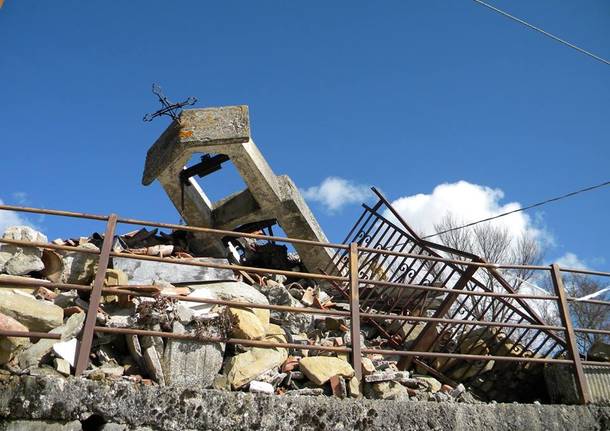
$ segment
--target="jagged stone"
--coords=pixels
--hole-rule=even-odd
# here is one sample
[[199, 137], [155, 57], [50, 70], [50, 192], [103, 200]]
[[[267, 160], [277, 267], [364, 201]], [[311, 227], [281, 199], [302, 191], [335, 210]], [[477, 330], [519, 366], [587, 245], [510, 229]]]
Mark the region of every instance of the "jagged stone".
[[[99, 258], [97, 254], [79, 252], [73, 251], [75, 252], [63, 252], [62, 258], [64, 267], [61, 277], [61, 281], [65, 283], [76, 284], [88, 284], [93, 280]], [[98, 247], [91, 243], [85, 243], [77, 247], [79, 248], [94, 251], [99, 251]]]
[[140, 368], [144, 368], [145, 365], [142, 348], [137, 335], [129, 334], [125, 335], [125, 339], [128, 350], [133, 360], [137, 363]]
[[232, 337], [251, 340], [258, 340], [263, 338], [266, 333], [266, 329], [263, 323], [259, 319], [255, 313], [249, 309], [233, 308], [229, 308], [228, 311], [233, 319], [234, 323], [231, 333]]
[[291, 390], [287, 392], [286, 393], [287, 396], [319, 396], [324, 395], [324, 390], [321, 388], [301, 388], [303, 389]]
[[[281, 348], [262, 348], [254, 347], [244, 353], [239, 354], [231, 358], [226, 368], [227, 377], [231, 386], [235, 389], [241, 388], [251, 381], [265, 373], [278, 368], [286, 361], [288, 354], [287, 349]], [[267, 332], [266, 341], [279, 342], [286, 342], [285, 333], [279, 326], [271, 324], [267, 328]]]
[[[0, 364], [4, 364], [10, 361], [15, 353], [18, 349], [27, 347], [30, 343], [28, 337], [2, 337], [0, 340]], [[0, 313], [0, 330], [28, 332], [28, 328], [27, 327], [11, 317]]]
[[111, 269], [110, 268], [106, 270], [104, 285], [107, 286], [120, 286], [128, 284], [128, 278], [126, 274], [121, 270], [117, 268]]
[[165, 381], [163, 372], [161, 364], [158, 353], [154, 346], [150, 346], [144, 350], [143, 356], [145, 362], [146, 368], [152, 379], [161, 385], [165, 385]]
[[[313, 317], [311, 314], [274, 311], [271, 311], [271, 318], [279, 322], [291, 333], [297, 334], [309, 331], [313, 325]], [[271, 304], [278, 305], [284, 305], [299, 308], [304, 308], [303, 304], [291, 295], [287, 288], [278, 282], [271, 280], [267, 280], [267, 286], [261, 287], [261, 291], [268, 299]]]
[[342, 399], [347, 397], [347, 387], [345, 379], [342, 376], [336, 375], [331, 377], [329, 381], [333, 395]]
[[415, 375], [412, 377], [423, 383], [429, 392], [433, 392], [434, 393], [440, 391], [442, 387], [442, 383], [433, 377], [429, 376], [419, 375]]
[[408, 400], [409, 397], [407, 389], [399, 383], [391, 381], [387, 381], [383, 382], [379, 382], [365, 385], [365, 397], [370, 398], [388, 400]]
[[[114, 268], [122, 270], [127, 276], [130, 284], [151, 284], [156, 280], [162, 280], [169, 283], [184, 283], [211, 282], [227, 280], [236, 280], [233, 271], [225, 269], [221, 269], [199, 266], [139, 260], [114, 257], [113, 262]], [[203, 257], [199, 258], [188, 259], [194, 262], [220, 264], [228, 265], [228, 260], [215, 258]]]
[[[42, 339], [18, 355], [19, 366], [23, 369], [37, 365], [45, 355], [47, 355], [58, 341], [53, 339]], [[78, 313], [72, 315], [67, 319], [66, 323], [50, 331], [50, 333], [60, 334], [61, 336], [60, 341], [67, 341], [76, 337], [82, 328], [85, 318], [85, 313]]]
[[60, 373], [65, 376], [70, 375], [71, 371], [70, 368], [70, 364], [65, 359], [61, 358], [54, 358], [54, 361], [53, 361], [55, 369]]
[[358, 378], [354, 377], [349, 380], [347, 390], [348, 388], [348, 393], [351, 398], [360, 398], [362, 397], [362, 393], [361, 384]]
[[270, 383], [259, 381], [254, 380], [250, 382], [248, 390], [253, 393], [258, 393], [273, 394], [274, 392], [274, 387]]
[[26, 420], [14, 420], [7, 424], [5, 429], [4, 427], [0, 428], [5, 431], [80, 431], [83, 429], [80, 421], [76, 420], [67, 423], [54, 421]]
[[[32, 247], [21, 247], [7, 244], [0, 247], [0, 270], [10, 275], [16, 275], [16, 276], [28, 274], [37, 271], [41, 271], [45, 268], [42, 259], [42, 250]], [[47, 242], [47, 237], [41, 233], [27, 226], [13, 226], [6, 229], [3, 235], [3, 239], [45, 243]]]
[[390, 381], [403, 382], [409, 379], [409, 371], [380, 371], [364, 376], [365, 382], [369, 383], [385, 381]]
[[[190, 285], [189, 287], [194, 290], [193, 295], [202, 294], [199, 290], [204, 289], [206, 297], [214, 298], [222, 300], [248, 303], [255, 304], [261, 304], [268, 305], [269, 301], [263, 294], [253, 287], [245, 283], [237, 281], [230, 281], [228, 282], [221, 282], [209, 283], [202, 285]], [[269, 324], [270, 310], [253, 308], [252, 310], [264, 325]]]
[[365, 376], [371, 374], [373, 374], [376, 370], [375, 366], [371, 360], [369, 358], [363, 357], [361, 361], [362, 367], [362, 374]]
[[300, 362], [300, 370], [304, 373], [307, 378], [317, 385], [321, 385], [329, 381], [332, 376], [339, 375], [346, 378], [350, 378], [354, 376], [354, 371], [351, 365], [347, 362], [341, 359], [335, 357], [316, 356], [303, 358]]
[[37, 300], [32, 296], [13, 292], [0, 291], [0, 312], [18, 321], [33, 331], [40, 331], [44, 332], [57, 327], [63, 323], [63, 309], [49, 302]]
[[[174, 386], [200, 388], [206, 388], [211, 387], [217, 374], [220, 370], [222, 366], [224, 350], [224, 344], [218, 343], [203, 343], [189, 340], [167, 339], [166, 344], [161, 363], [166, 384]], [[174, 322], [173, 327], [173, 333], [188, 333], [183, 325], [178, 322]]]

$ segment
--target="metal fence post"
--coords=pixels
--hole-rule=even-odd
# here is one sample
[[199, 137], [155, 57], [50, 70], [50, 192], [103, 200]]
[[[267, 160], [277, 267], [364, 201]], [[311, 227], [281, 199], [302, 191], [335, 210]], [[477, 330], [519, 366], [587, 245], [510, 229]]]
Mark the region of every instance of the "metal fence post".
[[555, 291], [558, 298], [558, 308], [562, 323], [565, 328], [567, 348], [573, 362], [576, 382], [581, 404], [588, 404], [591, 400], [588, 385], [576, 343], [576, 337], [569, 312], [569, 308], [565, 292], [560, 267], [556, 264], [551, 264], [551, 275]]
[[89, 359], [99, 305], [109, 260], [109, 257], [114, 239], [114, 235], [117, 222], [117, 214], [111, 214], [108, 219], [106, 229], [98, 263], [98, 267], [90, 295], [88, 309], [84, 326], [78, 346], [75, 364], [75, 376], [81, 375], [89, 364]]
[[355, 375], [358, 380], [362, 381], [361, 351], [360, 328], [360, 314], [359, 291], [359, 274], [358, 247], [357, 243], [351, 242], [349, 248], [349, 268], [350, 290], [351, 335], [352, 365], [355, 371]]

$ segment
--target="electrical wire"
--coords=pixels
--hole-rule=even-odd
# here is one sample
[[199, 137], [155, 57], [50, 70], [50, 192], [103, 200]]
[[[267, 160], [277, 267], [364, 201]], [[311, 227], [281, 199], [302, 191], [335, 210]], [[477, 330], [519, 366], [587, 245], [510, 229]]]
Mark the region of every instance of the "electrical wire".
[[581, 53], [589, 56], [593, 58], [598, 61], [610, 66], [610, 61], [609, 61], [586, 50], [577, 46], [546, 31], [512, 15], [495, 7], [480, 0], [474, 0], [475, 2], [492, 10], [527, 27], [540, 33], [575, 50]]

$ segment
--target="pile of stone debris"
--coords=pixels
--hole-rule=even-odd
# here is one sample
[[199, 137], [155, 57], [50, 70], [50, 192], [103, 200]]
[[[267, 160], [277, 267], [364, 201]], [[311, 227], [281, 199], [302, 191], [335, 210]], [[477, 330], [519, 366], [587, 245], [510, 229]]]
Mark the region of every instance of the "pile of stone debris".
[[[348, 310], [348, 304], [331, 297], [311, 281], [277, 275], [265, 276], [224, 269], [132, 259], [130, 255], [145, 254], [173, 259], [230, 264], [228, 259], [197, 257], [189, 250], [189, 237], [182, 232], [167, 233], [143, 229], [114, 238], [113, 250], [126, 256], [112, 258], [105, 279], [105, 286], [141, 291], [149, 296], [122, 294], [104, 295], [97, 313], [97, 325], [112, 328], [135, 328], [191, 335], [203, 341], [97, 332], [94, 338], [90, 365], [81, 377], [102, 381], [124, 380], [142, 384], [243, 391], [290, 396], [317, 395], [403, 400], [475, 401], [461, 384], [456, 387], [443, 385], [434, 377], [397, 370], [396, 362], [378, 355], [370, 355], [362, 360], [363, 383], [358, 381], [346, 353], [298, 348], [248, 347], [219, 341], [230, 337], [300, 345], [343, 346], [350, 344], [349, 322], [344, 319], [312, 314], [243, 307], [231, 307], [187, 301], [193, 298], [343, 310]], [[88, 308], [88, 291], [53, 289], [49, 282], [91, 285], [97, 269], [98, 255], [5, 245], [0, 248], [0, 330], [59, 333], [61, 339], [31, 339], [20, 337], [0, 337], [0, 364], [3, 374], [40, 375], [67, 378], [73, 374], [78, 337]], [[233, 259], [284, 265], [288, 269], [299, 267], [298, 257], [276, 244], [244, 241], [241, 256], [232, 245]], [[4, 239], [47, 243], [47, 237], [29, 227], [19, 226], [6, 229]], [[89, 237], [51, 242], [98, 251], [103, 239], [98, 233]], [[40, 286], [26, 287], [18, 285], [17, 280], [35, 280]], [[362, 345], [370, 345], [363, 334]]]

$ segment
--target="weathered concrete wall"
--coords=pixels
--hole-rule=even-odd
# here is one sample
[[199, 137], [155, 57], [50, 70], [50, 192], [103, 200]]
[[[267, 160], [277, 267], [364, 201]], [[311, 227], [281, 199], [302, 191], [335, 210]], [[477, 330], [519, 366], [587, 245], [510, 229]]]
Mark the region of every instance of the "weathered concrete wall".
[[122, 382], [111, 385], [88, 380], [71, 378], [67, 380], [27, 376], [8, 378], [0, 383], [0, 425], [0, 429], [43, 429], [72, 430], [83, 429], [193, 430], [198, 429], [220, 430], [235, 429], [262, 430], [396, 430], [511, 430], [610, 430], [610, 407], [592, 406], [439, 403], [407, 401], [340, 400], [330, 397], [312, 397], [264, 396], [238, 392], [177, 390], [170, 387], [148, 386]]

